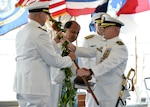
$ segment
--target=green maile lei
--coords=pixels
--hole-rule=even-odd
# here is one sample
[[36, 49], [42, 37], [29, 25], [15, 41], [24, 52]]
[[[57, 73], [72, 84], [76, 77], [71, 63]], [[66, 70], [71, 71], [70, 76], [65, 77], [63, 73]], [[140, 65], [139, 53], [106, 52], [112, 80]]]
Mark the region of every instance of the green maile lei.
[[[64, 80], [63, 81], [62, 89], [61, 98], [60, 98], [58, 107], [73, 107], [75, 103], [75, 99], [74, 101], [75, 98], [77, 89], [74, 88], [72, 83], [70, 77], [72, 77], [72, 75], [71, 68], [62, 68], [62, 70], [64, 70], [66, 76]], [[62, 56], [66, 56], [70, 53], [69, 52], [66, 47], [68, 43], [70, 42], [66, 41], [62, 44]]]
[[[74, 88], [72, 83], [70, 77], [72, 77], [72, 75], [71, 68], [61, 68], [63, 69], [60, 69], [64, 71], [66, 76], [64, 80], [63, 81], [62, 89], [61, 98], [60, 98], [58, 107], [73, 107], [74, 103], [75, 105], [75, 100], [74, 100], [75, 98], [77, 89]], [[62, 32], [66, 32], [65, 31], [64, 29], [61, 29], [62, 23], [55, 20], [51, 17], [51, 14], [50, 16], [50, 22], [51, 20], [54, 24], [54, 26], [52, 26], [54, 30], [58, 31], [62, 30]], [[65, 41], [62, 45], [62, 55], [60, 56], [66, 56], [70, 53], [69, 52], [66, 47], [68, 46], [66, 45], [70, 43], [67, 41]], [[59, 35], [57, 35], [58, 39], [62, 39], [63, 37]]]

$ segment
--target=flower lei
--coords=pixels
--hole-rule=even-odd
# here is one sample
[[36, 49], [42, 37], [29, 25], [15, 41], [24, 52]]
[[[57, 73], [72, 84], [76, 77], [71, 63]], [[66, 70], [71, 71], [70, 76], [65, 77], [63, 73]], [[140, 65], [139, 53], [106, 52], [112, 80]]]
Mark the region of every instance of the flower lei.
[[[75, 105], [74, 97], [75, 99], [77, 89], [74, 89], [73, 85], [71, 81], [70, 77], [72, 77], [72, 75], [71, 68], [62, 68], [62, 70], [64, 70], [66, 76], [64, 80], [63, 81], [62, 92], [61, 97], [59, 101], [59, 107], [65, 107], [70, 106], [68, 107], [73, 107], [74, 103]], [[66, 41], [62, 44], [62, 56], [66, 56], [70, 53], [69, 52], [66, 47], [68, 43], [70, 42]]]
[[[70, 77], [72, 77], [72, 75], [71, 68], [67, 67], [69, 68], [61, 68], [63, 69], [60, 69], [64, 71], [66, 76], [64, 80], [63, 81], [62, 89], [61, 98], [60, 98], [58, 107], [68, 107], [66, 106], [70, 107], [73, 107], [74, 103], [75, 105], [74, 97], [75, 99], [77, 89], [74, 88], [72, 83]], [[63, 30], [61, 31], [65, 32], [62, 28], [61, 30], [62, 23], [55, 20], [50, 16], [50, 21], [54, 22], [53, 23], [52, 28], [57, 31]], [[69, 43], [70, 42], [66, 41], [62, 44], [62, 52], [61, 56], [67, 56], [69, 53], [68, 49], [66, 48]], [[59, 39], [62, 39], [62, 37], [58, 35], [57, 35]]]

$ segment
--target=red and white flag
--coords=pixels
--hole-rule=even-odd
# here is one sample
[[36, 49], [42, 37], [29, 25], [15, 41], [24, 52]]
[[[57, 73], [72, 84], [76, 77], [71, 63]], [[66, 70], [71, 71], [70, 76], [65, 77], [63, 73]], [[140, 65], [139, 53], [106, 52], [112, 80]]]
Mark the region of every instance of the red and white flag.
[[53, 17], [59, 16], [65, 13], [66, 13], [66, 1], [64, 0], [52, 0], [50, 1], [49, 10], [50, 12]]
[[34, 2], [38, 1], [40, 0], [19, 0], [16, 4], [15, 6], [17, 7], [20, 6], [26, 6]]
[[76, 16], [90, 14], [94, 12], [96, 7], [99, 5], [100, 5], [104, 4], [107, 0], [66, 0], [67, 10], [68, 13], [72, 16]]
[[19, 2], [15, 5], [18, 6], [25, 6], [34, 2], [39, 1], [50, 1], [50, 5], [49, 8], [51, 13], [53, 17], [59, 16], [67, 12], [68, 13], [72, 16], [76, 16], [90, 14], [94, 12], [96, 7], [99, 5], [101, 5], [107, 1], [108, 0], [19, 0]]

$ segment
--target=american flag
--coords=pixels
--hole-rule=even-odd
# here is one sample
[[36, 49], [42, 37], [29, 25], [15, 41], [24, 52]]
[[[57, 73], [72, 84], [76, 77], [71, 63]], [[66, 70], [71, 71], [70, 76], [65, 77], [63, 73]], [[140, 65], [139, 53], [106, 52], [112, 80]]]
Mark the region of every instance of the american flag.
[[72, 16], [76, 16], [90, 14], [95, 11], [95, 9], [97, 6], [102, 4], [106, 2], [108, 0], [19, 0], [17, 4], [15, 5], [18, 6], [25, 6], [31, 3], [38, 1], [50, 1], [50, 7], [49, 5], [50, 11], [53, 17], [59, 16], [66, 12], [70, 14]]
[[49, 9], [52, 16], [55, 17], [59, 16], [65, 13], [66, 13], [66, 1], [64, 0], [51, 0], [50, 2]]

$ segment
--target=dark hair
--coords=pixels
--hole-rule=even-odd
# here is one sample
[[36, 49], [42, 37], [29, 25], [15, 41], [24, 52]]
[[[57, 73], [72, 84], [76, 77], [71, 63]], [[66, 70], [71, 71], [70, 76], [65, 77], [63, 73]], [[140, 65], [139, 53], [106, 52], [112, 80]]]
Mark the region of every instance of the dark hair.
[[65, 23], [64, 28], [70, 28], [72, 24], [74, 21], [69, 21]]

